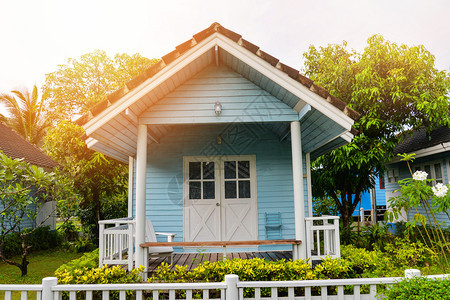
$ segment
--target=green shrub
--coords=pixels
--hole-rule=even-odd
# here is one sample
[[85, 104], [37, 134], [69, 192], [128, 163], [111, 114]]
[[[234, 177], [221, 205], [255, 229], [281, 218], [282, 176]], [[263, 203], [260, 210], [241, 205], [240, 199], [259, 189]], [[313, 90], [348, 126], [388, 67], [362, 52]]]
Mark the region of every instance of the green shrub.
[[316, 278], [308, 262], [300, 260], [296, 261], [269, 261], [259, 258], [252, 259], [236, 259], [216, 262], [212, 263], [207, 260], [194, 269], [188, 272], [186, 267], [179, 266], [175, 266], [175, 270], [170, 270], [172, 265], [164, 264], [160, 265], [149, 280], [151, 282], [219, 282], [224, 280], [224, 276], [228, 274], [234, 274], [238, 275], [241, 281], [268, 281], [275, 280], [279, 281], [284, 280], [307, 280]]
[[330, 257], [325, 257], [321, 263], [317, 265], [314, 269], [314, 273], [317, 279], [339, 279], [350, 278], [353, 271], [351, 267], [351, 262], [347, 260], [339, 258], [340, 259], [334, 259]]
[[28, 238], [29, 243], [32, 247], [32, 251], [36, 251], [50, 249], [54, 248], [60, 245], [62, 241], [62, 237], [58, 233], [56, 230], [50, 230], [50, 226], [43, 226], [35, 229], [35, 230]]
[[67, 263], [60, 266], [60, 267], [54, 272], [59, 274], [64, 271], [68, 272], [72, 272], [79, 269], [93, 269], [98, 267], [99, 259], [99, 250], [97, 249], [91, 252], [84, 253], [82, 257], [72, 260]]
[[[134, 283], [141, 282], [142, 278], [139, 274], [143, 272], [144, 268], [134, 269], [130, 272], [118, 266], [109, 267], [105, 265], [101, 268], [91, 268], [85, 267], [69, 269], [60, 267], [55, 273], [55, 275], [58, 279], [58, 284], [117, 284]], [[118, 291], [110, 292], [110, 299], [119, 299]], [[85, 292], [77, 292], [77, 299], [85, 299]], [[101, 299], [101, 292], [94, 292], [94, 299]], [[68, 293], [63, 293], [63, 299], [68, 299]], [[127, 295], [133, 295], [134, 291], [127, 291]]]
[[[28, 244], [30, 247], [31, 245], [30, 252], [56, 248], [62, 243], [62, 239], [58, 232], [54, 230], [50, 230], [50, 226], [43, 226], [37, 228], [31, 233], [27, 236]], [[8, 258], [17, 255], [21, 255], [22, 251], [21, 247], [22, 241], [17, 233], [9, 233], [5, 238], [4, 254]], [[26, 229], [25, 232], [30, 232], [31, 229]]]
[[410, 299], [421, 300], [419, 299], [433, 300], [450, 299], [450, 278], [433, 280], [422, 277], [414, 278], [413, 279], [405, 280], [394, 285], [389, 290], [384, 292], [384, 294], [388, 300], [393, 299]]
[[[214, 262], [205, 261], [193, 270], [187, 272], [187, 268], [182, 266], [175, 266], [175, 270], [171, 270], [171, 265], [165, 264], [160, 265], [149, 280], [149, 282], [222, 282], [226, 274], [234, 274], [238, 275], [240, 281], [272, 281], [295, 280], [311, 280], [316, 278], [308, 262], [300, 260], [296, 261], [269, 261], [259, 258], [252, 259], [237, 259]], [[254, 293], [253, 289], [244, 289], [244, 297], [254, 297]], [[264, 288], [260, 290], [262, 296], [270, 296], [270, 288]], [[279, 289], [279, 295], [287, 295], [287, 289]], [[220, 293], [211, 291], [211, 297], [220, 296]], [[181, 292], [176, 296], [183, 298], [184, 294]], [[201, 296], [201, 293], [194, 293], [194, 296]]]
[[351, 268], [353, 272], [350, 277], [355, 278], [361, 277], [362, 278], [393, 276], [399, 276], [403, 274], [403, 269], [399, 269], [393, 265], [392, 259], [387, 255], [378, 249], [371, 251], [367, 250], [364, 248], [357, 248], [351, 245], [341, 246], [341, 257], [351, 263]]
[[398, 268], [407, 269], [411, 267], [421, 267], [425, 265], [426, 259], [426, 254], [434, 258], [436, 254], [424, 246], [421, 242], [411, 242], [407, 239], [397, 239], [391, 244], [387, 244], [385, 247], [386, 254], [392, 257], [394, 265]]

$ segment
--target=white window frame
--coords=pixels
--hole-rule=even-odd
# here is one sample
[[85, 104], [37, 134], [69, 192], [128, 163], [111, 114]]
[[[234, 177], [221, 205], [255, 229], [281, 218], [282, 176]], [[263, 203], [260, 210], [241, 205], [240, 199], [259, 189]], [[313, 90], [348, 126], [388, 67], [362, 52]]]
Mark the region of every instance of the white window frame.
[[435, 164], [440, 164], [441, 172], [441, 176], [439, 180], [440, 180], [442, 181], [440, 182], [445, 184], [444, 170], [444, 166], [445, 162], [442, 160], [433, 160], [435, 161], [431, 161], [417, 164], [413, 163], [413, 172], [414, 172], [419, 169], [422, 171], [425, 171], [425, 166], [428, 165], [430, 166], [430, 175], [429, 173], [427, 179], [434, 179], [431, 184], [431, 185], [435, 186], [434, 185], [439, 182], [436, 177]]
[[386, 176], [388, 183], [394, 183], [398, 182], [399, 176], [399, 169], [397, 168], [391, 168], [393, 169], [388, 169], [386, 172]]

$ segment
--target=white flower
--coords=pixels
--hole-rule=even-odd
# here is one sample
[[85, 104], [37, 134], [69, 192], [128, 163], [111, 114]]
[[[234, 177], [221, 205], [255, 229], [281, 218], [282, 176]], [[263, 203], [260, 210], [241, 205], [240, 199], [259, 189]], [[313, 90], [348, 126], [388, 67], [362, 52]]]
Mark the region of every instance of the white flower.
[[441, 183], [437, 183], [436, 185], [432, 187], [432, 190], [436, 197], [442, 197], [446, 196], [446, 195], [448, 191], [448, 187], [445, 185]]
[[417, 171], [413, 174], [413, 178], [414, 180], [423, 181], [427, 179], [428, 173], [427, 173], [424, 171]]

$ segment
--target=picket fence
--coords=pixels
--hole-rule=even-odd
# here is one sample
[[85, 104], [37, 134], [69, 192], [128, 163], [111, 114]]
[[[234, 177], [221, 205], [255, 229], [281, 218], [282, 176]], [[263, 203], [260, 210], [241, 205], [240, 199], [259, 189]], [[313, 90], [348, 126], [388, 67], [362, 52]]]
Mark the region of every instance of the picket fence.
[[[80, 299], [109, 299], [113, 295], [120, 300], [133, 299], [143, 299], [151, 295], [152, 299], [166, 299], [170, 300], [183, 299], [190, 300], [200, 291], [202, 299], [250, 300], [267, 299], [273, 300], [278, 299], [295, 300], [308, 299], [335, 300], [356, 299], [378, 299], [379, 285], [390, 286], [404, 279], [403, 277], [375, 278], [353, 279], [323, 280], [288, 281], [240, 281], [237, 275], [230, 274], [225, 276], [224, 282], [208, 283], [153, 283], [131, 284], [97, 284], [75, 285], [58, 285], [56, 277], [47, 277], [42, 280], [42, 284], [34, 285], [0, 285], [0, 292], [4, 292], [4, 299], [12, 299], [13, 293], [20, 293], [20, 300], [32, 299], [43, 300], [58, 300], [63, 298], [63, 294], [71, 300]], [[414, 276], [420, 276], [420, 271], [411, 269], [405, 271], [405, 277], [410, 278]], [[424, 276], [432, 279], [449, 278], [450, 274], [440, 275]], [[328, 295], [328, 291], [333, 288], [338, 291], [333, 295]], [[270, 296], [261, 294], [269, 289], [270, 289]], [[320, 295], [314, 295], [314, 290], [320, 290]], [[349, 286], [353, 288], [344, 292], [344, 288]], [[250, 288], [252, 297], [246, 297]], [[278, 296], [281, 287], [283, 295]], [[368, 293], [363, 293], [363, 290], [368, 290]], [[212, 297], [209, 296], [212, 290]], [[348, 291], [353, 291], [348, 295]]]

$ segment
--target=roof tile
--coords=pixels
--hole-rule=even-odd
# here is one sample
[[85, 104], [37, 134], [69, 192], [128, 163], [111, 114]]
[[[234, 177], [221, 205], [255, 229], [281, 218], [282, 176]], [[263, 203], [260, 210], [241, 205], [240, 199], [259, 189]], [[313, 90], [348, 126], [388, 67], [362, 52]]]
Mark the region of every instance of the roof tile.
[[201, 31], [193, 36], [197, 43], [201, 43], [200, 42], [216, 32], [217, 32], [217, 27], [222, 25], [217, 23], [213, 23], [211, 26], [206, 29], [202, 31]]
[[245, 48], [251, 52], [255, 54], [256, 54], [259, 49], [259, 47], [252, 43], [244, 39], [241, 39], [241, 46]]
[[416, 151], [438, 145], [443, 143], [450, 142], [450, 128], [445, 126], [441, 126], [433, 130], [429, 133], [426, 132], [428, 131], [424, 128], [419, 129], [412, 132], [412, 135], [406, 136], [411, 132], [404, 132], [403, 135], [407, 137], [404, 137], [396, 146], [394, 150], [395, 155], [396, 154], [410, 153]]
[[340, 110], [343, 111], [345, 109], [346, 105], [346, 103], [338, 98], [330, 94], [326, 99], [327, 99], [327, 101], [336, 107]]
[[328, 91], [324, 88], [318, 85], [313, 83], [310, 88], [310, 90], [317, 94], [323, 98], [328, 99], [326, 98], [330, 95]]
[[196, 45], [198, 43], [195, 41], [196, 40], [192, 38], [187, 41], [177, 46], [176, 45], [176, 50], [181, 54], [182, 54]]
[[1, 151], [8, 156], [14, 159], [22, 159], [26, 162], [40, 167], [49, 168], [53, 168], [59, 165], [45, 154], [38, 148], [34, 145], [29, 142], [6, 125], [0, 122], [0, 151]]
[[281, 70], [287, 74], [290, 77], [296, 80], [298, 78], [299, 72], [299, 71], [295, 69], [280, 62], [278, 65], [280, 69]]
[[241, 38], [242, 36], [232, 31], [227, 29], [220, 25], [219, 25], [217, 29], [218, 32], [229, 38], [235, 42], [237, 43]]
[[356, 135], [360, 132], [355, 128], [353, 126], [350, 131], [351, 134], [355, 136]]
[[163, 56], [162, 59], [165, 63], [167, 65], [169, 64], [179, 57], [180, 57], [180, 52], [179, 54], [178, 50], [175, 50]]
[[313, 80], [310, 79], [303, 75], [299, 73], [296, 80], [298, 81], [305, 86], [309, 88], [310, 88], [313, 83]]
[[163, 60], [159, 60], [158, 62], [153, 65], [145, 71], [144, 72], [145, 76], [148, 78], [152, 77], [160, 71], [166, 66], [165, 62]]
[[260, 49], [257, 53], [257, 55], [270, 64], [275, 67], [278, 63], [280, 61], [276, 58], [265, 52], [261, 50]]
[[121, 88], [115, 91], [107, 96], [107, 100], [111, 103], [114, 103], [122, 97], [128, 92], [128, 88], [124, 87]]
[[92, 115], [91, 113], [87, 113], [83, 115], [74, 122], [80, 126], [84, 125], [85, 124], [90, 120], [92, 119]]
[[358, 120], [360, 118], [360, 114], [354, 110], [350, 108], [347, 105], [343, 111], [347, 116], [354, 120]]
[[126, 83], [126, 86], [128, 90], [131, 90], [135, 88], [148, 79], [148, 78], [145, 73], [141, 73], [141, 74], [134, 78], [130, 80]]
[[94, 117], [100, 113], [112, 104], [107, 100], [103, 100], [95, 105], [95, 106], [90, 109], [90, 111]]

